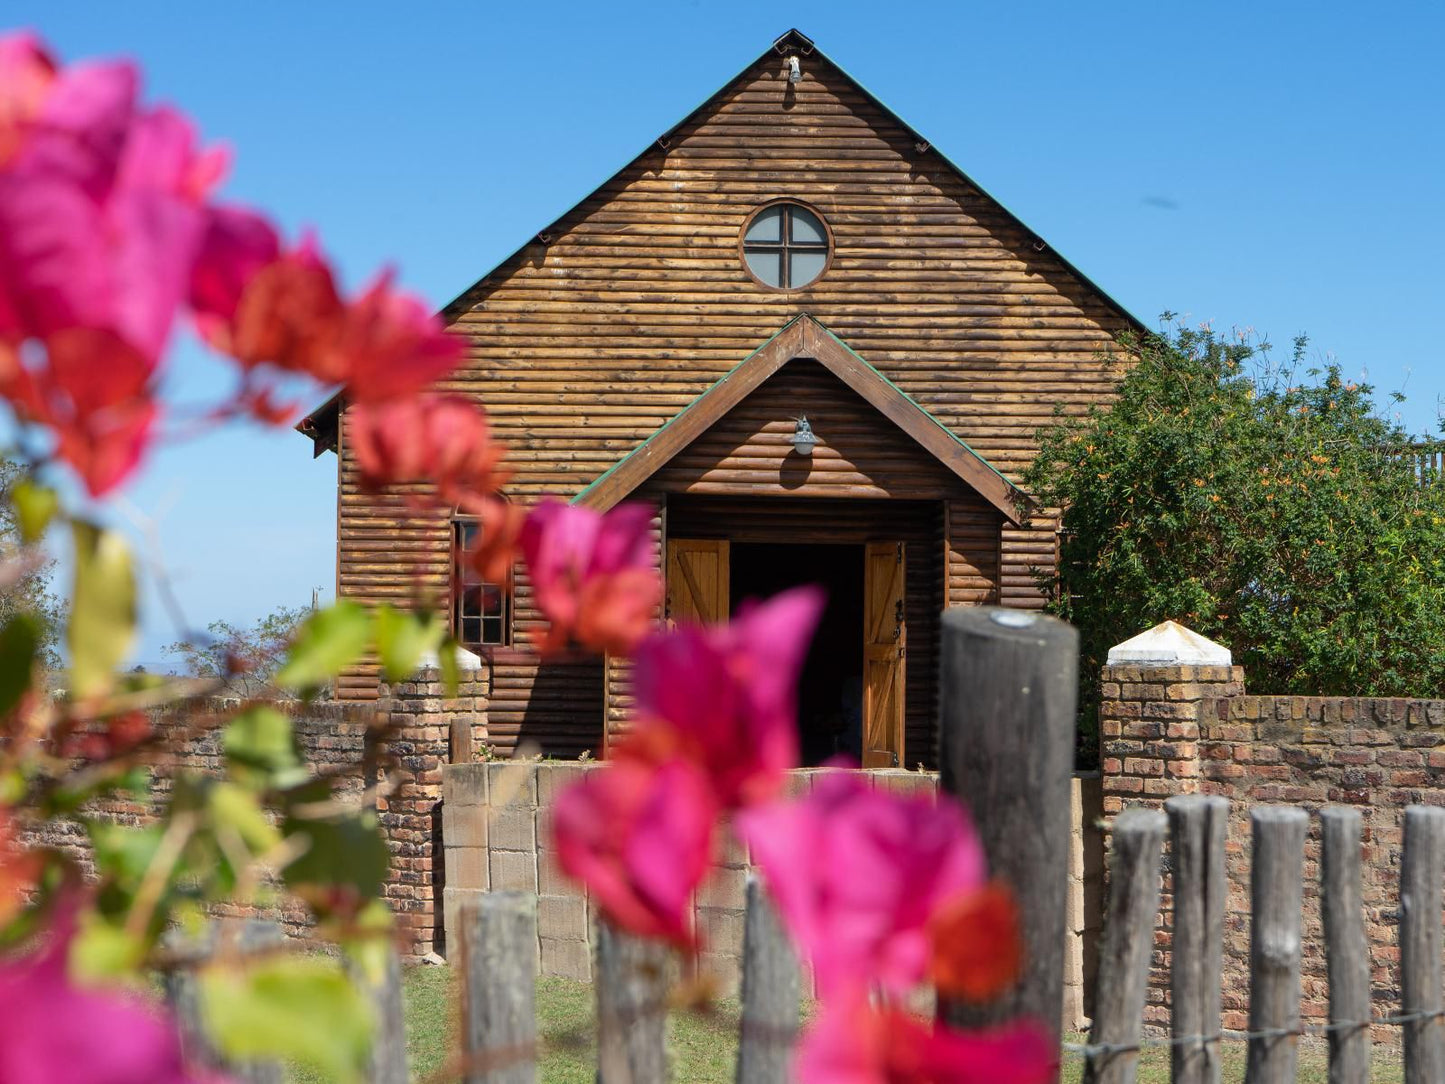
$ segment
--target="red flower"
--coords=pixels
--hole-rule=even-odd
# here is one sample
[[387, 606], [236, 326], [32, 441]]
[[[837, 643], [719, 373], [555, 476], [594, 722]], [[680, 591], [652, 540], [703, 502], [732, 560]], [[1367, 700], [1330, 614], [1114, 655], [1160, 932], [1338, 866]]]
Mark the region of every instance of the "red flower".
[[940, 994], [980, 1002], [996, 996], [1017, 981], [1022, 965], [1022, 943], [1015, 900], [1011, 890], [995, 881], [977, 890], [962, 893], [942, 903], [930, 920], [929, 928], [933, 943], [930, 980]]
[[819, 780], [807, 798], [743, 810], [735, 824], [765, 876], [784, 923], [815, 970], [821, 996], [878, 986], [904, 994], [930, 974], [935, 949], [930, 924], [940, 909], [961, 894], [980, 888], [986, 882], [985, 861], [980, 843], [960, 806], [873, 789], [866, 776], [842, 769]]
[[55, 81], [57, 69], [54, 61], [34, 34], [18, 33], [0, 38], [0, 169], [22, 146]]
[[520, 506], [496, 497], [489, 497], [474, 507], [481, 524], [477, 541], [472, 549], [462, 554], [462, 558], [477, 574], [484, 583], [507, 585], [511, 582], [510, 574], [518, 550], [521, 531], [526, 519], [526, 511]]
[[787, 770], [798, 766], [796, 686], [811, 637], [823, 607], [823, 592], [811, 587], [787, 591], [762, 604], [745, 605], [730, 623], [714, 626], [680, 625], [670, 632], [651, 635], [637, 650], [634, 682], [635, 724], [619, 755], [682, 755], [707, 771], [721, 806], [729, 809], [770, 798], [781, 788]]
[[82, 329], [59, 331], [47, 339], [44, 362], [32, 369], [26, 367], [0, 343], [0, 394], [9, 399], [20, 419], [50, 428], [57, 436], [56, 454], [74, 467], [93, 496], [102, 496], [132, 474], [148, 444], [159, 411], [151, 396], [151, 364], [112, 332]]
[[660, 576], [656, 570], [651, 529], [652, 510], [644, 504], [621, 504], [604, 514], [579, 506], [548, 499], [533, 507], [519, 535], [537, 605], [551, 625], [540, 646], [544, 653], [562, 649], [573, 641], [593, 650], [628, 655], [649, 631], [662, 592]]
[[362, 296], [348, 305], [335, 349], [349, 398], [354, 402], [386, 401], [420, 392], [453, 369], [465, 354], [465, 340], [446, 332], [439, 319], [418, 299], [392, 289], [390, 273], [384, 273]]
[[708, 781], [695, 766], [683, 760], [654, 765], [633, 761], [618, 761], [593, 770], [559, 795], [553, 807], [552, 834], [559, 864], [565, 873], [582, 883], [615, 926], [641, 936], [663, 938], [688, 948], [696, 943], [690, 920], [692, 896], [710, 869], [717, 809]]
[[800, 1043], [795, 1064], [800, 1084], [1042, 1084], [1052, 1078], [1056, 1061], [1047, 1037], [1039, 1028], [1024, 1025], [974, 1033], [935, 1023], [926, 1024], [896, 1009], [871, 1007], [862, 996], [826, 1006]]
[[439, 499], [445, 503], [476, 506], [502, 484], [505, 477], [500, 464], [505, 449], [492, 439], [485, 414], [467, 399], [454, 396], [410, 396], [386, 403], [359, 402], [349, 409], [348, 439], [362, 475], [363, 484], [374, 490], [388, 485], [432, 483]]

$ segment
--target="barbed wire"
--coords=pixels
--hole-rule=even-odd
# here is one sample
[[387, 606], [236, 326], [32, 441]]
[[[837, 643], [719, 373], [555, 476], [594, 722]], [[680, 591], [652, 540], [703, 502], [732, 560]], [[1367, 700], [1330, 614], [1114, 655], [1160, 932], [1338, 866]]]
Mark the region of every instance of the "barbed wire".
[[1088, 1062], [1139, 1052], [1146, 1048], [1196, 1047], [1228, 1042], [1245, 1042], [1256, 1039], [1271, 1040], [1294, 1037], [1327, 1037], [1332, 1034], [1358, 1031], [1378, 1026], [1397, 1026], [1445, 1018], [1445, 1008], [1387, 1015], [1364, 1021], [1338, 1021], [1322, 1025], [1302, 1024], [1296, 1028], [1267, 1028], [1251, 1031], [1223, 1029], [1212, 1035], [1201, 1034], [1173, 1037], [1142, 1036], [1133, 1043], [1086, 1043], [1065, 1042], [1060, 1045], [1064, 1053], [1082, 1056]]

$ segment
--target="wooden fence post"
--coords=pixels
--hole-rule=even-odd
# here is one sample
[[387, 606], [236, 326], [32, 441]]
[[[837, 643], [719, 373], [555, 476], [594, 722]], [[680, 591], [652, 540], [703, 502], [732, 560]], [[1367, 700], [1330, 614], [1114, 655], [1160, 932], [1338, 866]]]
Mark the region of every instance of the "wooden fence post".
[[1245, 1084], [1291, 1084], [1295, 1081], [1300, 1023], [1300, 975], [1304, 844], [1309, 820], [1305, 810], [1284, 806], [1259, 806], [1252, 810], [1253, 852], [1252, 860], [1251, 975], [1249, 1029], [1256, 1036], [1249, 1039]]
[[1320, 810], [1322, 838], [1321, 868], [1322, 916], [1325, 935], [1330, 1024], [1334, 1026], [1328, 1035], [1330, 1057], [1329, 1084], [1369, 1084], [1372, 1030], [1367, 1022], [1371, 1019], [1370, 961], [1364, 923], [1361, 878], [1361, 814], [1357, 808], [1331, 805]]
[[737, 1084], [787, 1084], [794, 1039], [799, 1024], [800, 976], [796, 955], [759, 880], [751, 875], [747, 882], [741, 993], [742, 997], [739, 1045], [736, 1078]]
[[1068, 856], [1070, 835], [1070, 779], [1075, 753], [1078, 633], [1062, 621], [1027, 611], [992, 607], [957, 607], [944, 612], [941, 678], [941, 788], [969, 806], [994, 874], [1010, 884], [1017, 895], [1026, 957], [1021, 980], [1014, 990], [985, 1006], [940, 1005], [941, 1014], [957, 1023], [975, 1026], [1028, 1015], [1047, 1027], [1057, 1042], [1062, 1023]]
[[665, 1042], [669, 955], [665, 946], [618, 931], [604, 920], [598, 923], [596, 986], [598, 1014], [598, 1084], [661, 1084], [666, 1078], [666, 1055]]
[[1094, 1018], [1089, 1045], [1119, 1048], [1089, 1055], [1083, 1077], [1085, 1084], [1133, 1084], [1137, 1068], [1150, 961], [1160, 898], [1160, 862], [1167, 821], [1163, 813], [1142, 809], [1126, 809], [1114, 821], [1109, 869], [1110, 892], [1100, 956]]
[[[218, 1051], [207, 1032], [201, 1002], [199, 982], [195, 969], [213, 954], [220, 931], [218, 922], [212, 922], [201, 938], [188, 940], [179, 930], [171, 931], [166, 940], [168, 945], [187, 958], [187, 964], [168, 973], [165, 980], [166, 999], [175, 1015], [185, 1057], [191, 1064], [219, 1071], [231, 1079], [249, 1084], [281, 1084], [283, 1077], [282, 1066], [276, 1062], [238, 1062], [227, 1059]], [[241, 920], [237, 941], [242, 952], [274, 948], [285, 943], [285, 934], [277, 923], [257, 919]]]
[[1171, 991], [1172, 1079], [1175, 1084], [1219, 1084], [1221, 1070], [1218, 1043], [1221, 1021], [1223, 934], [1227, 886], [1225, 855], [1229, 802], [1218, 796], [1186, 795], [1169, 798], [1165, 804], [1171, 826], [1173, 919], [1171, 950]]
[[462, 1040], [466, 1084], [534, 1084], [537, 1048], [535, 994], [538, 945], [537, 936], [536, 897], [529, 893], [495, 892], [463, 900], [460, 905], [461, 953], [463, 981]]
[[1402, 1008], [1404, 1015], [1427, 1014], [1421, 1019], [1403, 1023], [1405, 1084], [1438, 1084], [1445, 1079], [1445, 1020], [1441, 1020], [1442, 879], [1445, 875], [1445, 809], [1412, 804], [1405, 809], [1401, 871], [1399, 936], [1402, 974]]

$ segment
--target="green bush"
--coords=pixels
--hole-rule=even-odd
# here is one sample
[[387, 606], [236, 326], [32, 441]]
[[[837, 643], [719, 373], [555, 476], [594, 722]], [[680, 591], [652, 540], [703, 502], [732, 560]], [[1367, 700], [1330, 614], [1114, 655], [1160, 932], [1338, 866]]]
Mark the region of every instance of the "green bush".
[[1435, 697], [1445, 684], [1445, 480], [1421, 483], [1407, 433], [1377, 410], [1369, 386], [1344, 380], [1337, 365], [1305, 369], [1305, 341], [1297, 340], [1290, 364], [1274, 367], [1266, 346], [1174, 324], [1168, 333], [1124, 344], [1137, 361], [1123, 378], [1113, 407], [1059, 420], [1042, 435], [1041, 453], [1025, 480], [1045, 506], [1064, 509], [1060, 569], [1046, 578], [1055, 611], [1081, 630], [1082, 708], [1096, 707], [1098, 674], [1110, 646], [1170, 618], [1230, 647], [1255, 692]]

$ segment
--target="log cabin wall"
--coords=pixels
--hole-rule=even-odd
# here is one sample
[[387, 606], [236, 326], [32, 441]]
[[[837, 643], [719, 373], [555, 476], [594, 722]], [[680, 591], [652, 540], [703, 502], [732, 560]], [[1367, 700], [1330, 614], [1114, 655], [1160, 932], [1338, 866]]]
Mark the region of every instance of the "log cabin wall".
[[[1111, 349], [1132, 321], [1119, 308], [810, 46], [798, 85], [787, 82], [783, 56], [771, 50], [651, 148], [451, 304], [444, 316], [469, 343], [470, 360], [442, 387], [484, 401], [516, 473], [509, 494], [516, 500], [577, 494], [800, 312], [810, 312], [962, 439], [1014, 480], [1035, 453], [1035, 434], [1059, 405], [1070, 415], [1107, 401], [1123, 367]], [[342, 440], [340, 469], [338, 587], [341, 595], [372, 603], [441, 588], [447, 582], [449, 533], [444, 517], [413, 515], [397, 497], [362, 494]], [[1052, 529], [1004, 532], [991, 543], [987, 510], [957, 508], [938, 524], [939, 576], [956, 599], [1040, 605], [1027, 565], [1051, 552]], [[833, 234], [830, 266], [814, 284], [798, 290], [767, 289], [745, 271], [739, 253], [739, 231], [757, 206], [780, 196], [802, 201], [823, 217]], [[545, 711], [527, 707], [537, 660], [517, 649], [494, 655], [495, 686], [503, 700], [492, 713], [501, 744], [558, 726], [557, 752], [574, 749], [603, 710], [591, 690], [598, 663], [575, 663]], [[375, 696], [375, 668], [361, 667], [343, 677], [338, 692], [344, 699]], [[516, 608], [518, 644], [536, 618], [520, 580]]]

